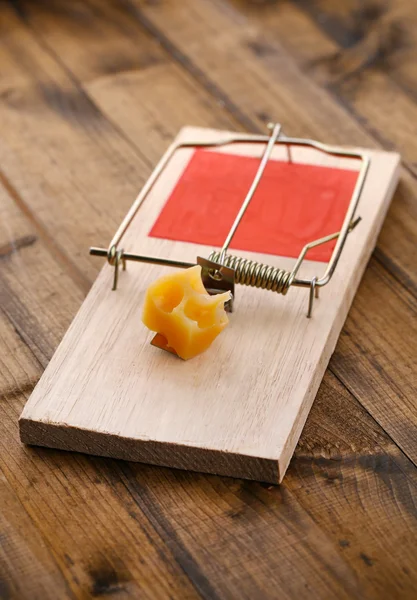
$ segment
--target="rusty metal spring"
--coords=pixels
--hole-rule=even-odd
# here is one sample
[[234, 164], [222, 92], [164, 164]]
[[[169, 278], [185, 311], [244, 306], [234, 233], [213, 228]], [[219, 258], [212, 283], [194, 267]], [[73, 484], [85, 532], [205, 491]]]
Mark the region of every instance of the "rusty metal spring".
[[[270, 266], [241, 257], [230, 255], [226, 255], [224, 262], [224, 266], [231, 268], [235, 271], [235, 283], [273, 291], [285, 295], [290, 287], [293, 278], [291, 272], [275, 267]], [[221, 253], [218, 251], [214, 251], [209, 255], [209, 260], [218, 263]]]

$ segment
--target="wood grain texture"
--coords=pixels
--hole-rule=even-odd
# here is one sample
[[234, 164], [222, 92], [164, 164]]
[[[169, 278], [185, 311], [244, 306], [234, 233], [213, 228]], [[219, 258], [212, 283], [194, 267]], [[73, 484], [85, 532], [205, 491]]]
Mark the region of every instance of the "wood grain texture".
[[[352, 233], [332, 281], [316, 304], [313, 319], [306, 319], [306, 289], [291, 289], [291, 296], [281, 297], [250, 288], [238, 292], [237, 308], [227, 332], [207, 353], [185, 363], [148, 346], [149, 334], [139, 323], [139, 312], [148, 285], [168, 269], [150, 265], [130, 270], [116, 294], [111, 291], [111, 268], [106, 265], [21, 415], [21, 440], [27, 443], [265, 481], [278, 482], [282, 480], [375, 241], [397, 181], [398, 155], [374, 152], [360, 202], [361, 227]], [[209, 256], [209, 247], [148, 237], [148, 233], [189, 160], [191, 150], [178, 150], [139, 210], [123, 238], [125, 251], [192, 261], [196, 255]], [[349, 165], [347, 159], [334, 159], [310, 150], [294, 149], [292, 153], [295, 161], [334, 166]], [[177, 139], [182, 142], [215, 140], [229, 134], [214, 130], [186, 128]], [[289, 269], [293, 260], [244, 252], [251, 259]], [[308, 261], [299, 274], [309, 278], [322, 272], [324, 265]], [[244, 144], [239, 152], [254, 156], [259, 155], [259, 149]], [[285, 148], [274, 150], [274, 159], [285, 160]], [[271, 337], [270, 326], [275, 314], [278, 335]]]
[[[281, 118], [288, 132], [320, 137], [324, 125], [329, 141], [367, 146], [395, 143], [408, 159], [412, 150], [411, 122], [395, 128], [399, 106], [409, 106], [384, 83], [372, 112], [386, 105], [394, 127], [378, 130], [383, 115], [371, 115], [373, 129], [367, 127], [367, 115], [356, 110], [327, 82], [328, 62], [313, 64], [317, 54], [332, 55], [339, 51], [338, 68], [353, 64], [339, 31], [349, 43], [354, 3], [299, 3], [253, 0], [208, 8], [195, 36], [193, 26], [202, 2], [158, 3], [74, 0], [3, 2], [0, 13], [1, 48], [0, 109], [2, 160], [11, 207], [16, 202], [14, 216], [0, 219], [0, 302], [3, 312], [0, 346], [1, 542], [7, 551], [0, 559], [0, 597], [26, 599], [56, 597], [259, 598], [342, 597], [414, 599], [417, 573], [416, 555], [415, 468], [397, 446], [415, 451], [411, 382], [416, 371], [412, 296], [416, 294], [415, 239], [417, 225], [415, 180], [406, 170], [353, 306], [330, 368], [343, 364], [343, 384], [355, 389], [356, 399], [328, 370], [281, 489], [251, 483], [37, 449], [24, 451], [18, 440], [17, 418], [30, 391], [64, 333], [101, 265], [85, 253], [92, 238], [105, 244], [145, 178], [178, 129], [191, 118], [196, 125], [235, 129], [261, 128], [267, 118]], [[372, 67], [398, 83], [411, 100], [416, 94], [414, 2], [380, 3], [395, 20], [403, 10], [408, 39], [406, 49]], [[119, 134], [149, 158], [148, 163], [130, 156], [114, 139]], [[147, 555], [155, 548], [161, 560], [149, 587]], [[243, 50], [248, 35], [268, 43]], [[230, 52], [211, 50], [211, 42], [228, 46]], [[148, 12], [142, 24], [135, 13], [138, 6]], [[360, 18], [365, 39], [372, 22]], [[366, 328], [366, 346], [354, 346]], [[369, 72], [365, 69], [360, 80], [364, 90]], [[166, 76], [172, 100], [163, 93]], [[234, 69], [233, 52], [243, 60]], [[273, 59], [277, 45], [281, 53], [279, 62]], [[240, 28], [240, 46], [233, 45]], [[226, 75], [220, 80], [219, 62]], [[136, 529], [146, 531], [145, 542]], [[209, 49], [203, 57], [200, 44]], [[328, 18], [337, 9], [338, 19]]]

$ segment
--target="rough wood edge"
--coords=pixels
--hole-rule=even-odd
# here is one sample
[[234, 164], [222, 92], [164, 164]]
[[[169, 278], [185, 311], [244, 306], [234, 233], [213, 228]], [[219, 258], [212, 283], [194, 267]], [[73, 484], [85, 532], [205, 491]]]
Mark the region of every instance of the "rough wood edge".
[[[280, 475], [278, 461], [273, 459], [259, 457], [178, 444], [148, 440], [143, 440], [117, 436], [113, 434], [74, 427], [36, 421], [22, 417], [19, 421], [20, 440], [25, 444], [83, 453], [98, 456], [144, 463], [159, 466], [227, 476], [233, 471], [233, 477], [253, 480], [276, 484], [280, 483], [282, 479]], [[49, 441], [47, 447], [42, 441], [46, 439]]]

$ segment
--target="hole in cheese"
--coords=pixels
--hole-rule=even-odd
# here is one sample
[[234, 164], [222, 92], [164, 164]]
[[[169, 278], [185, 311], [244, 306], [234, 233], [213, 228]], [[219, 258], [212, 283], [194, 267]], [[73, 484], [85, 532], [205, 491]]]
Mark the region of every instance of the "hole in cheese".
[[184, 304], [184, 314], [190, 319], [196, 322], [199, 328], [206, 328], [211, 326], [220, 320], [213, 314], [213, 307], [209, 305], [204, 306], [201, 302], [202, 301], [192, 297]]
[[155, 303], [165, 312], [170, 313], [180, 304], [183, 299], [184, 295], [184, 290], [180, 283], [176, 281], [169, 281], [162, 283], [159, 289], [159, 294], [155, 298]]

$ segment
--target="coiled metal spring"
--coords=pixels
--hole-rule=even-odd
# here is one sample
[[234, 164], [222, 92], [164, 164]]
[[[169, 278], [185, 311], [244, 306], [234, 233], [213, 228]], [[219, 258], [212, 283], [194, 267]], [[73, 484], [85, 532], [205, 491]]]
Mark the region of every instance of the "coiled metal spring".
[[[287, 292], [293, 280], [293, 276], [291, 272], [279, 268], [266, 265], [241, 257], [230, 255], [226, 255], [224, 262], [224, 266], [231, 268], [235, 271], [235, 283], [244, 285], [273, 291], [285, 295]], [[218, 264], [221, 252], [215, 250], [209, 255], [209, 260]]]

